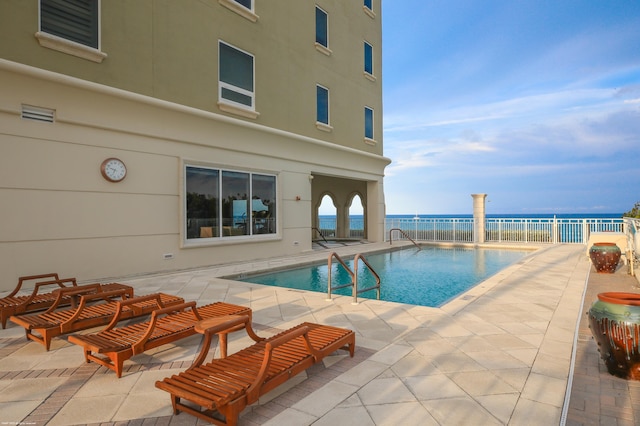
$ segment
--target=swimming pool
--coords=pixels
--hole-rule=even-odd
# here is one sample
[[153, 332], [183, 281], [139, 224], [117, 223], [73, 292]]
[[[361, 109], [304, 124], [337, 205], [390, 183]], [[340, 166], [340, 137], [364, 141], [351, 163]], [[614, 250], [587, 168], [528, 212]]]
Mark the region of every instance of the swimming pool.
[[[381, 300], [433, 307], [440, 306], [448, 301], [529, 254], [531, 250], [504, 250], [480, 248], [443, 247], [424, 247], [419, 251], [414, 248], [367, 255], [366, 259], [381, 278]], [[328, 269], [326, 262], [322, 265], [315, 265], [294, 269], [240, 278], [239, 281], [296, 289], [327, 293]], [[351, 282], [350, 276], [338, 262], [334, 262], [331, 273], [333, 287]], [[366, 267], [359, 261], [358, 266], [358, 287], [364, 289], [375, 285], [375, 279]], [[351, 288], [343, 288], [331, 293], [351, 296]], [[358, 297], [376, 298], [375, 290], [360, 293]], [[344, 261], [353, 270], [353, 260]]]

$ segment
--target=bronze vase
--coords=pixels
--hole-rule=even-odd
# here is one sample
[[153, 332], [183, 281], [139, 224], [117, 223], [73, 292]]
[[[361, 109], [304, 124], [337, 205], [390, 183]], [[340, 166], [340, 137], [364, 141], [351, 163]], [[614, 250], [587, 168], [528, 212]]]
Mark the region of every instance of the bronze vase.
[[598, 350], [610, 374], [626, 379], [640, 380], [640, 294], [619, 292], [607, 292], [598, 294], [598, 299], [591, 307], [588, 313], [590, 329], [598, 346]]
[[614, 243], [601, 242], [599, 243], [594, 243], [589, 251], [590, 258], [595, 268], [598, 273], [614, 273], [618, 265], [621, 255], [621, 249]]

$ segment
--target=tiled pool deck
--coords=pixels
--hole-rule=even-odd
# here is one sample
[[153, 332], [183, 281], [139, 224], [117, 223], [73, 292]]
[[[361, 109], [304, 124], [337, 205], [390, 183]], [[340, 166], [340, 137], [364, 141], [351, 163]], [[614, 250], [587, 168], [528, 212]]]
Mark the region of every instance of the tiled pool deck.
[[[307, 255], [167, 274], [118, 280], [133, 285], [137, 295], [163, 291], [205, 304], [220, 300], [252, 307], [256, 331], [265, 336], [307, 320], [349, 328], [357, 332], [355, 358], [340, 353], [328, 358], [265, 397], [242, 413], [240, 425], [465, 425], [523, 425], [586, 424], [640, 425], [640, 383], [617, 379], [606, 372], [581, 313], [600, 291], [637, 291], [637, 281], [621, 269], [615, 274], [595, 274], [582, 245], [546, 246], [439, 309], [368, 300], [352, 306], [350, 297], [338, 297], [326, 302], [326, 295], [229, 281], [218, 277], [273, 267], [283, 267], [326, 258], [329, 252], [314, 252]], [[12, 324], [0, 332], [0, 424], [99, 425], [183, 425], [203, 424], [185, 413], [173, 417], [168, 394], [153, 387], [155, 381], [189, 366], [200, 345], [199, 335], [127, 360], [121, 380], [111, 370], [84, 363], [82, 351], [62, 338], [54, 339], [51, 352], [24, 338], [24, 330]], [[369, 244], [335, 249], [342, 256], [377, 249], [382, 245]], [[250, 342], [239, 334], [230, 340], [230, 352]], [[576, 367], [570, 363], [577, 330]], [[573, 387], [565, 410], [567, 385]], [[589, 285], [583, 302], [583, 292], [587, 279]]]

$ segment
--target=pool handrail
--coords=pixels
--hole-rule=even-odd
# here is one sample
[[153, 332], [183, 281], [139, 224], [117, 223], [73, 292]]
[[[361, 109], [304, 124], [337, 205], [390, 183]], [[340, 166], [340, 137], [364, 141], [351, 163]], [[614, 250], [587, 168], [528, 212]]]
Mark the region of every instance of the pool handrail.
[[313, 230], [317, 231], [320, 236], [325, 243], [329, 243], [328, 242], [320, 230], [316, 227], [312, 227], [312, 231]]
[[[336, 252], [331, 252], [328, 258], [328, 283], [327, 288], [328, 296], [327, 300], [330, 301], [332, 290], [335, 290], [348, 287], [352, 287], [352, 294], [353, 300], [352, 304], [357, 304], [357, 295], [360, 293], [372, 290], [377, 290], [377, 300], [380, 300], [380, 293], [381, 279], [377, 273], [361, 253], [356, 254], [354, 258], [354, 266], [355, 272], [350, 268]], [[358, 283], [357, 264], [360, 259], [369, 269], [376, 281], [376, 285], [365, 289], [358, 290]], [[337, 260], [351, 277], [351, 283], [340, 285], [332, 287], [332, 281], [331, 274], [333, 257]]]
[[[377, 273], [362, 254], [358, 253], [354, 258], [355, 279], [353, 293], [353, 304], [357, 304], [357, 294], [375, 289], [377, 292], [377, 300], [380, 300], [380, 295], [381, 279]], [[362, 260], [362, 261], [369, 269], [375, 278], [377, 284], [368, 288], [358, 290], [358, 270], [357, 266], [358, 260]]]
[[[349, 287], [349, 286], [353, 287], [355, 279], [355, 274], [343, 260], [336, 252], [331, 252], [328, 258], [328, 299], [326, 300], [331, 300], [331, 294], [332, 290], [336, 290], [342, 288]], [[351, 277], [351, 282], [347, 284], [332, 287], [332, 280], [331, 276], [332, 270], [332, 259], [335, 257], [345, 270]]]
[[389, 241], [391, 246], [392, 244], [392, 232], [395, 230], [399, 231], [402, 235], [413, 243], [418, 249], [418, 250], [422, 250], [421, 249], [420, 245], [415, 242], [412, 238], [408, 236], [406, 232], [399, 228], [391, 228], [389, 232]]

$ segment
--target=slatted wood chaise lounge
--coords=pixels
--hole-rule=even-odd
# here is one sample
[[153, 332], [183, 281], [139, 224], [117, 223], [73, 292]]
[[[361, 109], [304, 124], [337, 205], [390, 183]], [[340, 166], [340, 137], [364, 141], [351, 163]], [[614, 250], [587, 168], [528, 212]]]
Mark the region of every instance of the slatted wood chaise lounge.
[[[6, 328], [7, 320], [12, 316], [48, 309], [57, 299], [57, 295], [55, 291], [46, 292], [42, 292], [43, 289], [53, 287], [56, 289], [70, 287], [76, 287], [78, 286], [75, 278], [70, 278], [60, 279], [57, 273], [44, 274], [20, 277], [17, 285], [13, 291], [8, 295], [0, 299], [0, 320], [2, 324], [2, 329]], [[124, 288], [129, 288], [133, 296], [133, 290], [131, 287], [116, 283], [103, 285], [103, 291], [109, 291]], [[23, 285], [31, 282], [35, 282], [34, 287], [30, 294], [20, 294]], [[60, 306], [69, 306], [74, 300], [70, 296], [58, 302]]]
[[[189, 302], [153, 311], [148, 321], [116, 328], [119, 316], [115, 316], [112, 322], [103, 330], [97, 333], [70, 335], [68, 341], [83, 347], [86, 362], [93, 361], [116, 372], [118, 379], [122, 374], [124, 361], [153, 348], [177, 341], [195, 334], [194, 328], [197, 323], [208, 318], [221, 317], [237, 314], [241, 314], [251, 318], [251, 309], [247, 307], [220, 302], [209, 304], [204, 306], [196, 307], [196, 302]], [[226, 335], [221, 338], [220, 345], [221, 352], [226, 355]], [[124, 309], [130, 301], [124, 301], [119, 304]]]
[[156, 382], [156, 387], [170, 393], [175, 415], [183, 411], [209, 422], [219, 425], [236, 425], [241, 411], [247, 406], [257, 401], [260, 396], [282, 384], [292, 377], [310, 367], [338, 349], [348, 349], [353, 358], [355, 347], [355, 334], [351, 330], [311, 323], [304, 323], [267, 339], [263, 339], [248, 347], [225, 358], [214, 359], [207, 363], [203, 363], [214, 334], [227, 332], [239, 325], [243, 325], [251, 337], [255, 339], [249, 318], [245, 316], [232, 316], [225, 319], [206, 320], [195, 328], [206, 336], [200, 354], [192, 366], [185, 371]]
[[[98, 284], [59, 289], [58, 301], [71, 296], [79, 297], [79, 301], [76, 307], [58, 310], [59, 305], [55, 303], [45, 312], [10, 317], [12, 322], [25, 328], [26, 337], [45, 346], [46, 350], [50, 350], [51, 338], [73, 332], [107, 324], [111, 322], [117, 313], [120, 320], [142, 316], [148, 314], [154, 310], [185, 302], [182, 298], [161, 293], [131, 298], [131, 292], [125, 288], [108, 291], [102, 291], [102, 287]], [[120, 302], [126, 301], [126, 307], [120, 308]]]

